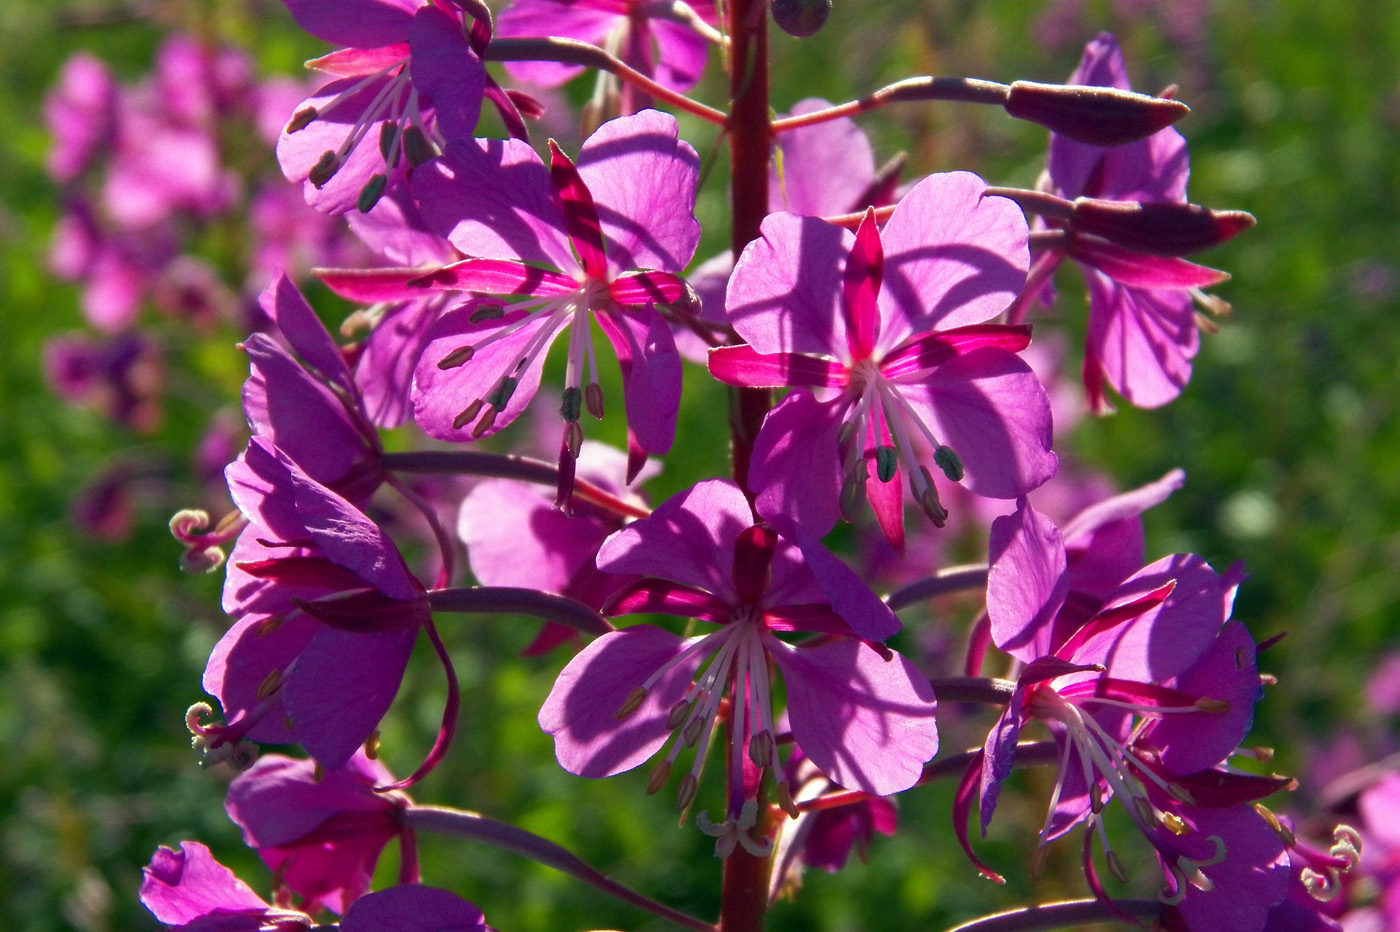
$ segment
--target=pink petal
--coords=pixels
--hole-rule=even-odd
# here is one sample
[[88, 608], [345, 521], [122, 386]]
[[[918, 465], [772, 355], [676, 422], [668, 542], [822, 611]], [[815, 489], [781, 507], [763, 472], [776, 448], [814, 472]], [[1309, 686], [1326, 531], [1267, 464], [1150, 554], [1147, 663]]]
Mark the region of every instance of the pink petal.
[[[830, 216], [852, 212], [868, 205], [856, 203], [874, 180], [876, 169], [872, 146], [862, 130], [850, 118], [840, 118], [782, 133], [776, 138], [781, 154], [782, 175], [777, 174], [777, 159], [770, 175], [769, 211], [784, 210], [808, 216]], [[792, 109], [791, 115], [800, 115], [831, 107], [826, 100], [810, 98], [798, 102]]]
[[361, 896], [351, 905], [340, 924], [342, 932], [383, 932], [391, 929], [397, 932], [479, 932], [488, 928], [480, 909], [450, 891], [416, 884], [402, 884]]
[[860, 641], [835, 641], [808, 649], [799, 649], [770, 638], [764, 638], [771, 655], [781, 668], [789, 701], [788, 711], [795, 741], [814, 764], [841, 786], [883, 796], [910, 788], [921, 778], [923, 766], [938, 750], [933, 688], [911, 663], [897, 653], [888, 661]]
[[594, 198], [607, 247], [608, 268], [611, 276], [639, 268], [679, 273], [690, 261], [699, 242], [700, 226], [693, 214], [700, 159], [693, 148], [679, 138], [675, 117], [652, 109], [604, 123], [583, 145], [578, 158], [578, 173]]
[[1133, 288], [1152, 289], [1182, 289], [1208, 287], [1229, 280], [1230, 274], [1192, 263], [1177, 257], [1157, 256], [1136, 252], [1110, 242], [1079, 236], [1072, 243], [1070, 253], [1075, 260], [1098, 269], [1119, 284]]
[[843, 387], [848, 383], [849, 371], [842, 365], [810, 355], [791, 353], [760, 354], [747, 344], [714, 348], [707, 357], [710, 374], [723, 383], [737, 386], [769, 388], [788, 387]]
[[413, 12], [419, 5], [417, 0], [285, 0], [286, 5], [301, 28], [324, 41], [337, 45], [369, 49], [405, 39]]
[[756, 492], [756, 508], [764, 516], [786, 516], [805, 531], [819, 537], [831, 530], [840, 516], [839, 498], [842, 480], [838, 441], [842, 421], [849, 407], [849, 403], [841, 399], [828, 403], [819, 402], [808, 390], [796, 390], [770, 411], [755, 443], [750, 468], [750, 484]]
[[1049, 519], [1030, 508], [1022, 498], [1015, 513], [997, 518], [992, 524], [987, 592], [987, 610], [994, 642], [1004, 651], [1025, 662], [1049, 655], [1056, 645], [1052, 642], [1054, 621], [1068, 591], [1066, 557], [1059, 530]]
[[158, 848], [149, 865], [144, 868], [140, 894], [141, 901], [161, 923], [180, 926], [217, 910], [262, 912], [271, 907], [226, 867], [216, 861], [207, 847], [197, 842], [182, 841], [179, 853], [164, 847]]
[[672, 731], [666, 724], [671, 708], [683, 699], [703, 656], [697, 655], [677, 664], [656, 682], [638, 708], [620, 721], [615, 716], [633, 691], [688, 647], [688, 642], [661, 629], [645, 624], [601, 636], [571, 660], [560, 674], [539, 712], [540, 727], [555, 738], [556, 758], [568, 772], [595, 778], [617, 774], [638, 766], [659, 750]]
[[911, 331], [952, 328], [985, 321], [1004, 311], [1023, 287], [1029, 263], [1027, 224], [1019, 206], [1003, 198], [985, 196], [986, 185], [978, 176], [965, 172], [930, 175], [905, 194], [881, 232], [885, 255], [885, 279], [879, 302], [886, 328], [880, 337], [882, 348], [897, 346]]
[[639, 313], [605, 311], [595, 314], [595, 319], [610, 341], [618, 358], [624, 382], [624, 397], [629, 431], [636, 443], [648, 454], [665, 454], [671, 450], [681, 393], [681, 363], [669, 327], [661, 315], [650, 308]]
[[1136, 289], [1118, 285], [1099, 273], [1086, 270], [1090, 296], [1089, 349], [1108, 383], [1127, 401], [1140, 408], [1158, 407], [1175, 399], [1191, 376], [1191, 362], [1199, 346], [1199, 334], [1190, 297], [1182, 291]]

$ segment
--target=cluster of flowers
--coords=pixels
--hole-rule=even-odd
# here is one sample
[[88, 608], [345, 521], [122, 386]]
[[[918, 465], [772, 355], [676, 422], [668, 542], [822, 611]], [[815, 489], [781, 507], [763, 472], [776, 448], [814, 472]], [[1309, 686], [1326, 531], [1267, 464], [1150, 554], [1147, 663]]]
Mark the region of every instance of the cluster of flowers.
[[[1292, 783], [1234, 767], [1264, 683], [1253, 638], [1230, 613], [1242, 568], [1219, 572], [1191, 553], [1147, 562], [1139, 515], [1182, 484], [1179, 472], [1122, 496], [1104, 496], [1058, 525], [1031, 505], [1057, 493], [1049, 373], [1033, 369], [1027, 314], [1054, 299], [1051, 277], [1067, 259], [1083, 268], [1090, 302], [1082, 378], [1090, 407], [1107, 411], [1109, 389], [1134, 406], [1164, 405], [1186, 386], [1205, 310], [1224, 306], [1201, 291], [1226, 275], [1180, 258], [1244, 230], [1251, 218], [1189, 205], [1179, 103], [1131, 93], [1121, 53], [1109, 35], [1091, 42], [1069, 86], [913, 79], [845, 108], [808, 100], [757, 129], [681, 96], [699, 77], [712, 41], [752, 68], [732, 47], [756, 26], [738, 10], [722, 35], [713, 3], [518, 0], [495, 22], [480, 0], [285, 0], [301, 27], [342, 48], [311, 64], [331, 79], [283, 115], [277, 158], [318, 212], [345, 217], [374, 263], [318, 271], [331, 290], [362, 304], [366, 338], [338, 346], [290, 278], [276, 273], [258, 301], [273, 327], [242, 342], [251, 370], [242, 401], [253, 439], [225, 474], [238, 514], [206, 532], [202, 514], [179, 514], [171, 528], [202, 564], [231, 543], [222, 606], [235, 620], [210, 657], [203, 684], [223, 708], [193, 707], [187, 721], [210, 760], [252, 761], [256, 743], [300, 744], [315, 762], [265, 756], [232, 783], [228, 811], [278, 876], [277, 906], [269, 905], [192, 843], [156, 854], [141, 895], [161, 921], [183, 929], [292, 929], [329, 908], [346, 930], [481, 928], [481, 913], [452, 894], [419, 885], [413, 833], [452, 821], [402, 794], [449, 751], [460, 697], [434, 612], [512, 612], [547, 620], [530, 653], [591, 637], [565, 664], [538, 715], [566, 771], [601, 778], [653, 763], [646, 790], [665, 788], [683, 752], [692, 761], [674, 783], [681, 811], [695, 802], [712, 741], [725, 757], [726, 811], [696, 818], [722, 857], [778, 858], [774, 892], [806, 862], [834, 869], [874, 831], [894, 831], [893, 795], [941, 774], [936, 697], [1004, 706], [983, 747], [959, 756], [955, 831], [977, 867], [966, 826], [975, 805], [985, 832], [1004, 781], [1018, 763], [1058, 766], [1041, 845], [1084, 826], [1084, 873], [1098, 912], [1204, 932], [1339, 928], [1306, 892], [1320, 865], [1334, 878], [1358, 859], [1353, 833], [1319, 861], [1258, 801]], [[880, 169], [848, 113], [920, 96], [987, 101], [1052, 128], [1048, 171], [1037, 191], [994, 188], [970, 172], [937, 173], [901, 187], [896, 164]], [[752, 136], [772, 156], [767, 215], [752, 239], [688, 272], [702, 233], [694, 211], [700, 160], [658, 99]], [[734, 477], [703, 480], [651, 509], [634, 489], [675, 442], [684, 356], [699, 360], [762, 418], [755, 436], [735, 435]], [[866, 503], [887, 549], [932, 563], [931, 529], [995, 514], [985, 568], [944, 573], [880, 598], [875, 562], [859, 573], [822, 543], [842, 519], [864, 530]], [[450, 683], [440, 733], [415, 774], [397, 782], [370, 758], [420, 632], [431, 641]], [[987, 591], [963, 677], [936, 681], [884, 643], [902, 629], [895, 610], [967, 582]], [[413, 421], [428, 437], [458, 445], [493, 436], [521, 417], [541, 390], [544, 357], [567, 331], [556, 460], [545, 462], [449, 447], [386, 453], [378, 431]], [[487, 74], [485, 59], [544, 86], [569, 80], [582, 62], [604, 72], [589, 108], [593, 131], [573, 158], [551, 140], [544, 158], [527, 140], [541, 104]], [[1115, 879], [1128, 882], [1102, 817], [1115, 799], [1156, 853], [1164, 884], [1156, 900], [1112, 897], [1099, 876], [1093, 838]], [[109, 127], [100, 68], [75, 63], [56, 99], [85, 127], [55, 154], [56, 171], [76, 178]], [[402, 475], [427, 471], [487, 475], [460, 504], [459, 534], [479, 586], [455, 587], [455, 541]], [[212, 212], [228, 198], [211, 153], [207, 183], [149, 187], [146, 203], [108, 202], [112, 222], [158, 225], [176, 209]], [[387, 486], [420, 510], [438, 546], [436, 575], [415, 573], [367, 506]], [[621, 368], [627, 452], [585, 442], [582, 415], [605, 416], [596, 323]], [[401, 885], [368, 893], [378, 852], [401, 839]], [[501, 826], [512, 847], [593, 877], [539, 838]], [[694, 637], [613, 618], [663, 614], [714, 626]], [[1009, 659], [1010, 680], [976, 677], [991, 644]], [[499, 112], [510, 138], [476, 137], [483, 101]], [[113, 148], [111, 185], [139, 154], [134, 141]], [[1031, 719], [1049, 729], [1050, 743], [1020, 741]], [[166, 101], [151, 108], [171, 121], [190, 111]], [[181, 123], [194, 148], [208, 139]]]

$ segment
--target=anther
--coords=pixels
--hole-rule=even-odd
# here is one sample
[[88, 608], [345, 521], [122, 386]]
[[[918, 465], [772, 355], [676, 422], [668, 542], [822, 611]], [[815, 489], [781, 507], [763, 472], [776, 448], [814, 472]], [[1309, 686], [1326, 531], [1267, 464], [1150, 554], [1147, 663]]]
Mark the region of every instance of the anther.
[[1166, 828], [1174, 834], [1180, 836], [1186, 834], [1189, 830], [1187, 824], [1177, 815], [1173, 813], [1164, 813], [1162, 821]]
[[765, 729], [752, 736], [750, 739], [748, 751], [749, 757], [756, 767], [762, 769], [771, 763], [773, 751], [773, 735]]
[[474, 324], [490, 320], [497, 320], [503, 318], [505, 314], [505, 305], [494, 302], [487, 302], [472, 312], [469, 316], [469, 321]]
[[477, 399], [455, 417], [452, 423], [455, 430], [460, 430], [468, 423], [474, 419], [484, 403], [481, 399]]
[[648, 696], [648, 691], [643, 687], [637, 686], [629, 693], [619, 708], [614, 714], [614, 718], [619, 721], [623, 720], [636, 711]]
[[435, 146], [430, 142], [419, 127], [409, 126], [403, 133], [403, 148], [411, 167], [415, 168], [437, 156], [438, 153]]
[[877, 478], [882, 482], [889, 482], [895, 477], [898, 467], [898, 460], [896, 452], [893, 447], [885, 446], [880, 446], [875, 449], [876, 459], [876, 470]]
[[333, 150], [326, 150], [308, 173], [308, 179], [316, 189], [322, 188], [336, 173], [341, 165], [341, 160]]
[[924, 490], [920, 492], [914, 482], [914, 478], [911, 474], [911, 488], [922, 511], [936, 527], [940, 528], [944, 527], [948, 514], [941, 504], [929, 470], [925, 466], [920, 466], [920, 471], [925, 484]]
[[577, 422], [580, 418], [582, 407], [582, 392], [577, 386], [571, 386], [564, 389], [560, 413], [566, 422]]
[[784, 779], [777, 782], [776, 789], [776, 793], [778, 800], [778, 804], [789, 817], [794, 819], [798, 818], [799, 812], [793, 799], [788, 781]]
[[847, 421], [842, 424], [838, 434], [837, 442], [839, 446], [844, 446], [852, 440], [855, 434], [858, 424], [854, 421]]
[[949, 480], [955, 482], [962, 481], [964, 474], [964, 468], [959, 456], [949, 447], [941, 444], [934, 452], [933, 458], [935, 463]]
[[493, 407], [487, 407], [485, 411], [474, 427], [471, 434], [472, 439], [478, 439], [491, 429], [497, 417], [498, 409]]
[[579, 424], [576, 420], [565, 423], [565, 446], [569, 456], [573, 459], [577, 460], [580, 454], [583, 437], [583, 433]]
[[1208, 697], [1201, 697], [1196, 700], [1195, 705], [1204, 712], [1211, 714], [1217, 714], [1229, 711], [1231, 707], [1228, 701], [1216, 699]]
[[276, 668], [269, 672], [259, 686], [257, 692], [257, 696], [259, 700], [265, 700], [274, 693], [281, 684], [282, 680], [282, 672], [280, 668]]
[[279, 615], [273, 615], [268, 617], [255, 626], [255, 632], [257, 636], [266, 636], [276, 631], [282, 624], [284, 620], [283, 616]]
[[313, 782], [318, 784], [322, 782], [326, 773], [325, 767], [320, 762], [316, 762], [313, 767], [313, 771], [312, 778]]
[[1179, 784], [1169, 782], [1166, 786], [1167, 792], [1179, 801], [1187, 805], [1194, 806], [1196, 805], [1193, 795], [1183, 786]]
[[688, 772], [680, 780], [677, 793], [677, 809], [683, 812], [693, 803], [698, 791], [698, 780], [694, 774]]
[[867, 477], [864, 469], [859, 466], [857, 469], [847, 474], [843, 481], [839, 497], [839, 507], [842, 518], [850, 523], [855, 523], [860, 517], [866, 496], [865, 482]]
[[1110, 872], [1120, 883], [1128, 883], [1130, 879], [1128, 874], [1117, 854], [1110, 849], [1105, 851], [1105, 859]]
[[475, 351], [473, 346], [467, 345], [456, 349], [440, 359], [437, 365], [440, 370], [445, 370], [458, 367], [469, 361], [473, 356]]
[[584, 390], [584, 397], [585, 407], [589, 414], [600, 421], [604, 416], [604, 395], [601, 387], [598, 383], [594, 382], [587, 385]]
[[683, 732], [683, 736], [687, 747], [693, 747], [697, 742], [703, 731], [707, 721], [704, 716], [697, 716], [690, 721], [686, 726]]
[[679, 727], [686, 720], [691, 708], [691, 704], [684, 700], [680, 700], [671, 709], [668, 715], [667, 728], [673, 730]]
[[663, 759], [653, 767], [649, 775], [645, 793], [649, 795], [654, 795], [668, 782], [671, 765], [671, 761]]
[[313, 107], [305, 107], [295, 113], [286, 125], [284, 131], [288, 134], [296, 133], [308, 125], [319, 117], [319, 113], [317, 109]]
[[1150, 803], [1144, 798], [1134, 796], [1133, 801], [1138, 815], [1141, 820], [1146, 823], [1155, 825], [1157, 821], [1156, 814]]
[[363, 746], [365, 755], [367, 759], [372, 761], [378, 759], [381, 743], [381, 738], [379, 730], [375, 728], [366, 739]]
[[379, 148], [382, 158], [389, 164], [392, 155], [397, 151], [396, 143], [398, 135], [398, 125], [389, 121], [385, 121], [381, 124], [379, 138]]
[[368, 213], [377, 205], [387, 186], [387, 177], [381, 173], [375, 173], [363, 186], [357, 198], [356, 207], [360, 213]]
[[504, 410], [515, 390], [518, 384], [518, 378], [507, 376], [502, 378], [487, 400], [491, 407], [497, 410]]

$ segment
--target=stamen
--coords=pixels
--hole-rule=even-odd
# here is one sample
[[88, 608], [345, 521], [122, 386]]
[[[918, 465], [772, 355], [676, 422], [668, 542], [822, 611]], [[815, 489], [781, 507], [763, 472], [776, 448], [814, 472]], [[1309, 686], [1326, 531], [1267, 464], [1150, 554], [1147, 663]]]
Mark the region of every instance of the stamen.
[[934, 462], [943, 472], [950, 481], [957, 482], [962, 481], [964, 474], [964, 467], [958, 455], [949, 447], [945, 445], [939, 445], [934, 452]]
[[474, 427], [471, 435], [473, 439], [478, 439], [491, 429], [497, 417], [499, 409], [495, 407], [487, 407]]
[[362, 188], [357, 198], [356, 204], [357, 210], [361, 213], [368, 213], [375, 207], [382, 196], [387, 186], [387, 177], [381, 173], [375, 173]]
[[692, 773], [687, 773], [680, 779], [677, 794], [677, 808], [681, 811], [687, 810], [693, 802], [698, 792], [698, 778]]
[[572, 386], [564, 389], [560, 413], [564, 420], [568, 422], [577, 422], [580, 418], [582, 407], [582, 394], [579, 388]]
[[780, 778], [776, 785], [775, 790], [780, 808], [792, 819], [798, 818], [799, 812], [794, 801], [788, 781]]
[[286, 125], [284, 131], [288, 134], [293, 134], [303, 129], [319, 117], [319, 111], [314, 107], [305, 107], [295, 113]]
[[[496, 410], [504, 410], [515, 390], [518, 384], [519, 379], [511, 376], [504, 376], [487, 399], [488, 403]], [[517, 365], [517, 371], [521, 368]]]
[[274, 693], [281, 684], [282, 680], [282, 671], [279, 667], [269, 672], [259, 686], [257, 692], [257, 696], [259, 700], [265, 700]]
[[866, 498], [866, 489], [865, 485], [868, 475], [864, 468], [860, 468], [848, 473], [844, 477], [839, 497], [839, 507], [842, 518], [849, 523], [855, 523], [859, 518], [863, 510], [863, 505]]
[[381, 743], [381, 737], [378, 729], [374, 729], [366, 739], [363, 745], [364, 751], [366, 758], [372, 761], [378, 759]]
[[1190, 829], [1183, 819], [1174, 813], [1166, 812], [1162, 818], [1163, 825], [1174, 835], [1180, 836], [1188, 833]]
[[255, 632], [257, 636], [265, 636], [274, 632], [280, 628], [283, 623], [284, 619], [281, 615], [272, 615], [260, 622], [255, 628]]
[[692, 707], [691, 703], [685, 700], [680, 700], [672, 708], [668, 716], [667, 725], [668, 729], [673, 730], [679, 727], [686, 719]]
[[341, 166], [341, 160], [334, 151], [326, 150], [308, 173], [308, 179], [318, 190], [328, 183]]
[[1116, 853], [1111, 849], [1105, 851], [1105, 859], [1111, 874], [1121, 883], [1129, 883], [1130, 877]]
[[641, 687], [636, 687], [630, 692], [614, 715], [615, 720], [620, 721], [624, 720], [636, 711], [648, 696], [648, 689]]
[[450, 352], [440, 360], [437, 365], [440, 370], [445, 370], [458, 367], [471, 360], [475, 353], [475, 347], [471, 345], [465, 345]]
[[584, 396], [585, 406], [588, 413], [596, 419], [602, 420], [604, 416], [604, 397], [602, 389], [596, 380], [596, 375], [595, 380], [586, 386], [584, 390]]
[[663, 759], [653, 767], [649, 775], [646, 790], [646, 795], [654, 795], [668, 782], [671, 765], [670, 760]]
[[886, 483], [892, 480], [897, 472], [898, 464], [898, 458], [894, 448], [887, 446], [876, 447], [876, 466], [877, 478], [882, 482]]
[[469, 322], [476, 324], [491, 320], [496, 320], [504, 317], [506, 310], [505, 305], [499, 303], [491, 302], [485, 304], [474, 311], [469, 316]]
[[483, 399], [477, 399], [455, 417], [452, 423], [454, 430], [460, 430], [468, 423], [476, 418], [477, 414], [484, 405]]

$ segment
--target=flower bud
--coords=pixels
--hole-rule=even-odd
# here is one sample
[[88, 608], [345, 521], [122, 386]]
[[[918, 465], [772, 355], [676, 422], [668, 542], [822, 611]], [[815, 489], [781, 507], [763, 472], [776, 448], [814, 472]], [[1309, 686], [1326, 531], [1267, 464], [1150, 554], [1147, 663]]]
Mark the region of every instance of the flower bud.
[[832, 7], [832, 0], [772, 0], [770, 8], [775, 23], [785, 32], [797, 38], [805, 38], [814, 35], [825, 25]]
[[1254, 225], [1255, 217], [1244, 211], [1217, 211], [1191, 204], [1124, 202], [1078, 197], [1074, 202], [1071, 225], [1075, 231], [1094, 235], [1138, 252], [1166, 256], [1184, 256], [1221, 244]]
[[1169, 126], [1190, 111], [1180, 101], [1147, 95], [1111, 87], [1045, 84], [1027, 81], [1016, 81], [1010, 85], [1004, 105], [1008, 115], [1036, 123], [1076, 141], [1098, 146], [1109, 147], [1141, 140]]

